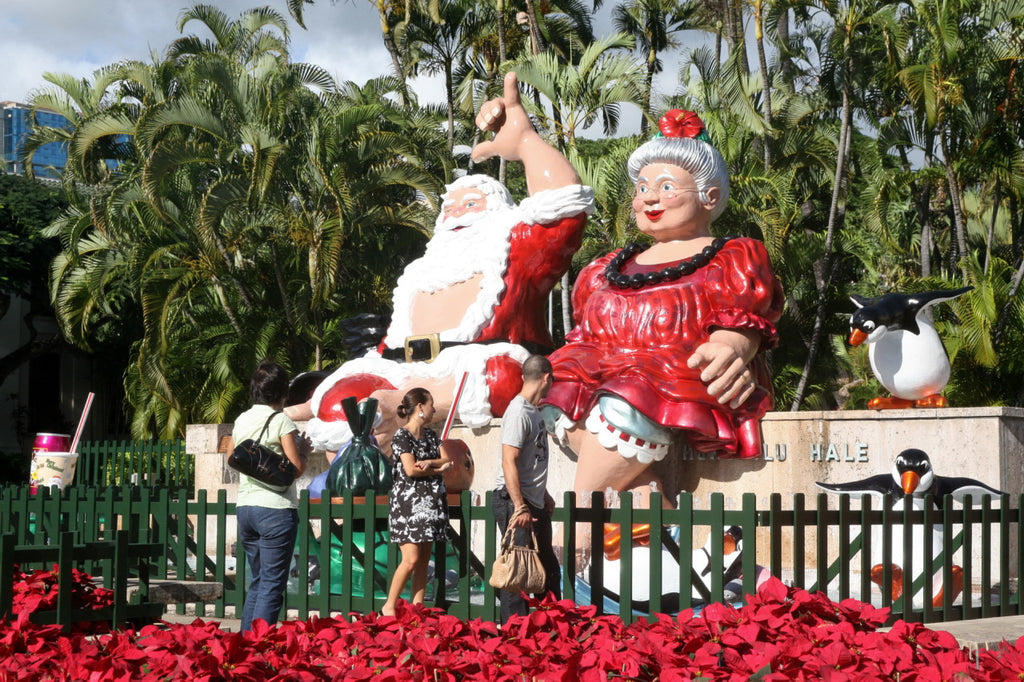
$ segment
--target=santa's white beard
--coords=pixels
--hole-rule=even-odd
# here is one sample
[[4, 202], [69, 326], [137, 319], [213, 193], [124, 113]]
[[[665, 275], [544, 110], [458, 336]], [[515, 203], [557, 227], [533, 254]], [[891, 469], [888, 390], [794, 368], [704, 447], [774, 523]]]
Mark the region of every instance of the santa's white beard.
[[[505, 289], [503, 278], [508, 264], [511, 231], [521, 220], [520, 212], [515, 208], [487, 210], [477, 214], [471, 225], [461, 229], [440, 231], [428, 242], [424, 255], [407, 266], [397, 283], [393, 297], [394, 310], [385, 343], [390, 348], [403, 348], [406, 337], [413, 335], [411, 327], [411, 308], [415, 294], [437, 292], [481, 274], [480, 291], [476, 300], [469, 306], [457, 328], [441, 332], [441, 341], [471, 342], [475, 340], [480, 332], [493, 317], [493, 311]], [[464, 215], [462, 220], [450, 219], [446, 222], [462, 226], [466, 223]]]
[[475, 225], [481, 221], [486, 220], [498, 212], [494, 210], [484, 210], [465, 213], [461, 216], [445, 217], [443, 213], [439, 214], [437, 221], [435, 223], [435, 237], [445, 233], [458, 231], [462, 228], [469, 228]]

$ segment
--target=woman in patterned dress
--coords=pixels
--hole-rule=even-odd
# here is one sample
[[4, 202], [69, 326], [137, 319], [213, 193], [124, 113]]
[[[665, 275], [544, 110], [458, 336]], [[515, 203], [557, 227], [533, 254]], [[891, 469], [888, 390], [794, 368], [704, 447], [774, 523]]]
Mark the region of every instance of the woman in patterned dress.
[[381, 610], [382, 615], [393, 616], [400, 596], [410, 578], [412, 582], [412, 604], [424, 604], [427, 576], [427, 568], [433, 542], [445, 540], [448, 524], [446, 491], [442, 474], [453, 465], [436, 432], [426, 426], [432, 421], [435, 413], [433, 397], [424, 388], [413, 388], [407, 392], [397, 410], [398, 417], [408, 420], [405, 426], [397, 430], [391, 444], [394, 466], [394, 485], [391, 493], [389, 517], [390, 541], [399, 545], [401, 560], [392, 579], [387, 600]]

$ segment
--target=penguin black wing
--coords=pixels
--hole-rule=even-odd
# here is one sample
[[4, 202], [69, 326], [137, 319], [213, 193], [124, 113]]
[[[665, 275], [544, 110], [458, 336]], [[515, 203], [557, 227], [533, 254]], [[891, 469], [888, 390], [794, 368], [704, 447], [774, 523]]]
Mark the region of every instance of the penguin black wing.
[[882, 497], [889, 497], [895, 499], [902, 497], [902, 491], [898, 487], [890, 474], [880, 474], [858, 481], [842, 483], [830, 483], [816, 482], [815, 485], [828, 492], [840, 494], [846, 494], [857, 497], [866, 494]]
[[989, 486], [975, 479], [958, 477], [944, 477], [940, 476], [936, 478], [933, 490], [937, 502], [942, 500], [947, 495], [951, 495], [957, 502], [963, 502], [965, 496], [970, 495], [973, 502], [978, 502], [982, 497], [987, 495], [997, 497], [1005, 493]]
[[[903, 329], [915, 334], [919, 333], [916, 317], [919, 307], [913, 303], [912, 295], [893, 292], [867, 301], [863, 299], [859, 301], [850, 297], [863, 306], [854, 315], [858, 322], [865, 320], [871, 320], [875, 326], [884, 326], [892, 330]], [[853, 318], [851, 319], [851, 327], [857, 326]]]
[[952, 290], [936, 290], [912, 294], [908, 295], [909, 303], [919, 310], [937, 303], [954, 299], [974, 289], [972, 285]]

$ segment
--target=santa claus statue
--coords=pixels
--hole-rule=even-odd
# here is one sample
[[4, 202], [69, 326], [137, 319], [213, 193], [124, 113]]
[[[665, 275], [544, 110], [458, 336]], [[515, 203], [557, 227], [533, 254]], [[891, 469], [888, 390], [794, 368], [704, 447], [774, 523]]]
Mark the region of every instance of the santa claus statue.
[[375, 432], [387, 441], [399, 425], [394, 410], [408, 388], [425, 387], [434, 398], [438, 416], [442, 419], [450, 409], [458, 379], [467, 376], [457, 409], [460, 420], [473, 428], [487, 424], [492, 416], [500, 416], [521, 387], [521, 364], [532, 352], [549, 353], [553, 343], [545, 324], [545, 307], [550, 291], [570, 265], [572, 255], [579, 248], [585, 223], [594, 206], [592, 189], [583, 186], [569, 161], [536, 133], [521, 102], [514, 72], [505, 76], [503, 97], [485, 103], [475, 121], [482, 130], [496, 132], [493, 139], [476, 145], [472, 155], [477, 162], [495, 156], [523, 163], [530, 196], [516, 206], [506, 187], [486, 175], [469, 175], [453, 182], [442, 197], [442, 209], [424, 255], [406, 267], [394, 290], [392, 321], [378, 349], [344, 364], [316, 389], [309, 403], [286, 409], [293, 418], [310, 420], [306, 430], [316, 447], [334, 451], [352, 437], [339, 405], [346, 396], [361, 398], [371, 395], [379, 401], [384, 420]]

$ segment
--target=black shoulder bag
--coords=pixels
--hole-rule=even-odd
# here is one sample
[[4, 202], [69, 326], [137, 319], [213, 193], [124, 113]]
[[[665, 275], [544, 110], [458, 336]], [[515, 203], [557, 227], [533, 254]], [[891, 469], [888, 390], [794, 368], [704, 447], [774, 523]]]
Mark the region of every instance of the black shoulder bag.
[[229, 466], [239, 472], [268, 485], [288, 487], [294, 481], [298, 473], [296, 468], [288, 458], [264, 446], [260, 442], [267, 431], [271, 421], [280, 411], [273, 412], [268, 418], [256, 439], [247, 439], [237, 444], [227, 461]]

